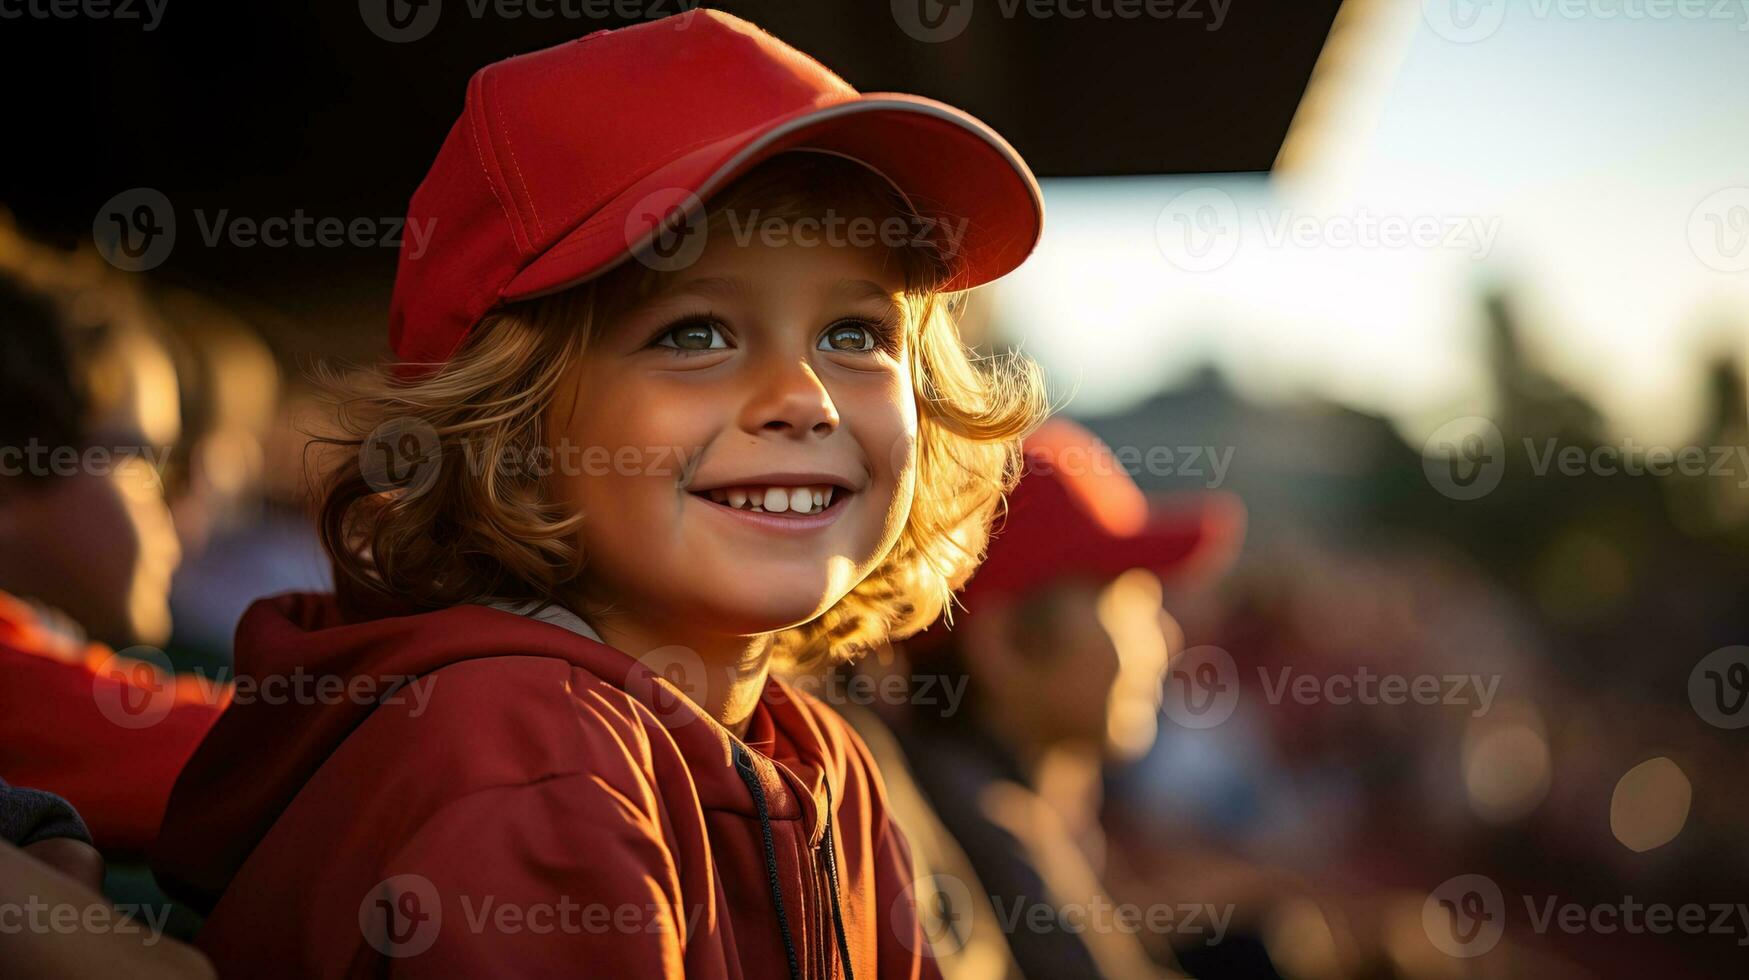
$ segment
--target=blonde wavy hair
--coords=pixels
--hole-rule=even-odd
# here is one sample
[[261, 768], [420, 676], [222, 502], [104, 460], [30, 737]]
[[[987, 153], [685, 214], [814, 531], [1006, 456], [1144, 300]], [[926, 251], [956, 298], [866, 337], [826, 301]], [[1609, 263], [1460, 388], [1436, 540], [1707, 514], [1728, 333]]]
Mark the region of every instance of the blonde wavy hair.
[[[322, 377], [335, 402], [337, 430], [315, 440], [328, 449], [318, 524], [342, 586], [360, 587], [428, 607], [507, 599], [560, 603], [587, 562], [576, 541], [581, 515], [568, 512], [540, 474], [526, 469], [476, 465], [478, 460], [529, 459], [542, 447], [541, 422], [571, 364], [614, 313], [654, 290], [663, 278], [637, 262], [626, 262], [606, 275], [560, 294], [505, 306], [486, 315], [454, 358], [413, 379], [385, 370]], [[938, 242], [914, 242], [892, 250], [904, 267], [907, 344], [920, 423], [915, 500], [896, 543], [874, 571], [820, 617], [774, 635], [777, 662], [803, 668], [851, 657], [883, 641], [912, 635], [949, 610], [950, 597], [982, 560], [992, 520], [1017, 477], [1021, 440], [1049, 414], [1044, 385], [1037, 364], [1020, 354], [975, 356], [960, 339], [952, 251]], [[768, 161], [713, 198], [707, 209], [710, 230], [732, 209], [789, 220], [831, 209], [900, 216], [916, 229], [919, 216], [885, 179], [856, 163], [820, 154], [788, 153]], [[371, 473], [365, 453], [374, 437], [411, 419], [428, 426], [439, 444], [424, 450], [437, 469], [414, 489], [385, 488]]]

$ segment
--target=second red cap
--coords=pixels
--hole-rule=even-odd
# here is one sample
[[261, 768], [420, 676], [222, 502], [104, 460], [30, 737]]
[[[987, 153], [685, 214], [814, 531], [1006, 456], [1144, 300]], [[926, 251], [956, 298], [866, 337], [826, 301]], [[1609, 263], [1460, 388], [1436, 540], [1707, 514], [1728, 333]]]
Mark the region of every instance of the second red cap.
[[[992, 599], [1021, 600], [1041, 587], [1078, 576], [1105, 581], [1132, 569], [1149, 569], [1174, 584], [1219, 572], [1235, 558], [1244, 536], [1246, 512], [1238, 497], [1213, 490], [1150, 500], [1109, 447], [1084, 426], [1060, 417], [1047, 422], [1025, 440], [1021, 477], [1007, 498], [1006, 513], [995, 523], [986, 557], [957, 594], [963, 616], [976, 616], [984, 603]], [[949, 627], [941, 619], [909, 641], [908, 648], [923, 653], [947, 640]]]

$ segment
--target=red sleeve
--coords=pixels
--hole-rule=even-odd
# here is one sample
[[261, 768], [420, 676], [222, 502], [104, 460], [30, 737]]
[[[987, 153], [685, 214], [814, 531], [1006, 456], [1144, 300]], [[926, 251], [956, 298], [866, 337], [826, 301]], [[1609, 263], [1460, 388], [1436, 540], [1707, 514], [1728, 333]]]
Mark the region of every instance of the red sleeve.
[[482, 790], [450, 803], [430, 819], [385, 867], [389, 874], [370, 903], [378, 912], [367, 928], [367, 940], [388, 958], [391, 972], [397, 977], [588, 975], [661, 978], [686, 976], [687, 927], [699, 919], [684, 912], [680, 876], [657, 821], [597, 776], [573, 773], [532, 784]]
[[110, 856], [143, 854], [157, 834], [173, 784], [187, 760], [218, 717], [231, 692], [227, 685], [174, 677], [145, 662], [112, 656], [106, 648], [95, 648], [84, 660], [69, 660], [8, 646], [0, 646], [0, 777], [16, 785], [46, 790], [67, 798], [86, 821], [99, 848]]

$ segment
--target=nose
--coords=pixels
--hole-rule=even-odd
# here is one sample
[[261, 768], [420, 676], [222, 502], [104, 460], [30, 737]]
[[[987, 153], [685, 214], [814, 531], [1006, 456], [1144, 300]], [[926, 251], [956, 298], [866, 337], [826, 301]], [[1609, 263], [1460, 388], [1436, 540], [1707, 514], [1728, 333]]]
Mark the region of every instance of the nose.
[[825, 436], [839, 428], [840, 416], [826, 387], [805, 359], [774, 358], [759, 371], [754, 392], [744, 406], [741, 422], [743, 428], [752, 434], [776, 433], [797, 437], [808, 435]]

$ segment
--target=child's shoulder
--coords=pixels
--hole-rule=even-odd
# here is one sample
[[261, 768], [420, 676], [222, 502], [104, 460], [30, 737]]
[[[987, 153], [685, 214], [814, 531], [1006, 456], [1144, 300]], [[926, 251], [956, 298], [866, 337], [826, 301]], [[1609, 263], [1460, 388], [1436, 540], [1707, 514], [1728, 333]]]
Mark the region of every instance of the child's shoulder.
[[632, 661], [623, 654], [545, 623], [480, 605], [362, 617], [347, 615], [332, 595], [291, 595], [263, 601], [251, 610], [239, 632], [240, 682], [246, 677], [266, 695], [272, 682], [309, 697], [287, 699], [241, 698], [222, 724], [234, 734], [264, 736], [254, 744], [303, 758], [313, 768], [389, 765], [425, 778], [442, 778], [462, 790], [475, 784], [507, 785], [577, 772], [621, 770], [628, 780], [652, 772], [647, 721], [622, 681]]
[[402, 696], [381, 704], [358, 734], [403, 745], [449, 773], [474, 773], [495, 784], [519, 777], [531, 781], [578, 772], [608, 773], [617, 770], [628, 776], [653, 777], [655, 766], [645, 712], [627, 691], [587, 668], [550, 655], [501, 653], [454, 662], [407, 681]]

